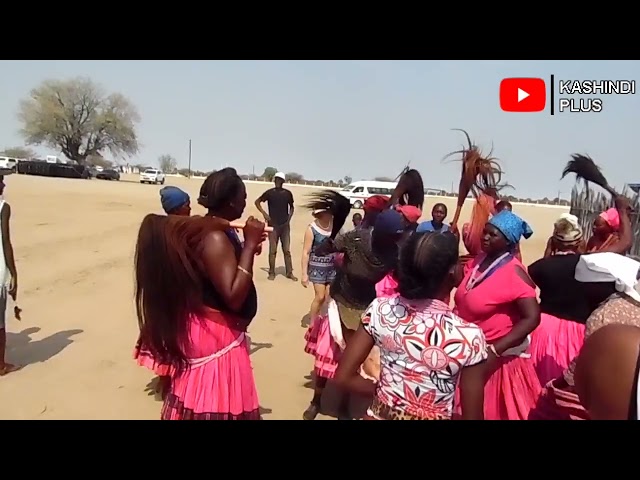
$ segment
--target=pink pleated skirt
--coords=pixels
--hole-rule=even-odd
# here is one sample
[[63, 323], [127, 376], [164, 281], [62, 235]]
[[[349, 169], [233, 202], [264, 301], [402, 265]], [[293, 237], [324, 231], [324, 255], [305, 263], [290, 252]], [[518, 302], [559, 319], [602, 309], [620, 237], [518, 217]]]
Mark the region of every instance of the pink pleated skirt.
[[533, 362], [529, 358], [511, 357], [498, 358], [500, 364], [498, 368], [489, 378], [485, 386], [484, 412], [486, 420], [527, 420], [530, 412], [535, 406], [542, 389], [534, 368]]
[[161, 416], [162, 420], [261, 420], [260, 409], [249, 352], [248, 337], [242, 332], [228, 326], [237, 323], [229, 320], [229, 314], [209, 309], [206, 317], [192, 316], [190, 324], [190, 344], [188, 355], [192, 363], [190, 368], [180, 373], [173, 372], [170, 390], [165, 399]]
[[528, 420], [541, 420], [545, 421], [556, 420], [590, 420], [589, 415], [582, 405], [574, 387], [569, 385], [562, 375], [557, 378], [547, 383], [538, 400], [535, 408], [531, 410]]
[[171, 371], [171, 367], [157, 362], [152, 354], [143, 342], [140, 336], [134, 348], [133, 357], [139, 366], [146, 367], [160, 377], [165, 376], [169, 376]]
[[585, 325], [542, 313], [540, 324], [532, 334], [530, 350], [531, 356], [535, 370], [541, 385], [545, 385], [561, 375], [578, 355], [584, 342], [585, 332]]
[[[499, 358], [497, 367], [486, 382], [484, 390], [484, 414], [485, 420], [527, 420], [531, 411], [535, 406], [542, 389], [533, 366], [531, 359], [510, 356]], [[455, 402], [455, 418], [461, 416], [460, 393], [457, 388]]]
[[332, 379], [335, 375], [341, 353], [340, 348], [331, 335], [329, 325], [329, 320], [327, 315], [317, 315], [312, 321], [305, 335], [306, 344], [304, 350], [314, 357], [314, 372], [316, 376], [328, 379]]

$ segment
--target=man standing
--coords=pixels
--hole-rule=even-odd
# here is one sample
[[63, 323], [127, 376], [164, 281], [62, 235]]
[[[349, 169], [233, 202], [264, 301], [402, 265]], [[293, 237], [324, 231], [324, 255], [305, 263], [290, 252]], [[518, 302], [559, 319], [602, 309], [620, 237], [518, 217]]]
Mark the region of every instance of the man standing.
[[[2, 254], [0, 257], [0, 377], [19, 369], [16, 366], [5, 361], [6, 345], [6, 320], [7, 298], [9, 295], [15, 302], [17, 299], [17, 272], [10, 235], [10, 226], [11, 210], [10, 205], [2, 199], [0, 201], [0, 244], [2, 248]], [[5, 187], [4, 180], [4, 176], [0, 175], [0, 196], [3, 195]], [[14, 306], [14, 313], [19, 319], [18, 308]]]
[[[290, 249], [290, 221], [294, 211], [294, 201], [292, 193], [289, 190], [282, 188], [285, 181], [285, 175], [281, 172], [277, 172], [274, 177], [275, 187], [267, 190], [255, 201], [255, 205], [262, 214], [267, 224], [273, 227], [273, 231], [269, 235], [269, 271], [268, 280], [275, 280], [275, 263], [277, 252], [277, 244], [279, 239], [282, 246], [285, 264], [286, 277], [294, 281], [298, 280], [293, 274], [293, 270]], [[268, 206], [268, 213], [263, 209], [261, 204], [266, 202]]]

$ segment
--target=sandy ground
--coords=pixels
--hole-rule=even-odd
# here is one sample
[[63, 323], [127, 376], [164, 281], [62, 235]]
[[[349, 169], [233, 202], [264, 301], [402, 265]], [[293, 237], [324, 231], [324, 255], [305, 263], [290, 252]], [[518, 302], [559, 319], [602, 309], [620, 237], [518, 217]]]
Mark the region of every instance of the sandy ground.
[[[13, 208], [12, 235], [19, 273], [19, 303], [23, 311], [23, 321], [8, 320], [8, 361], [25, 366], [21, 371], [0, 378], [0, 419], [158, 419], [161, 404], [148, 389], [154, 375], [131, 360], [138, 329], [133, 307], [133, 250], [138, 227], [145, 213], [160, 212], [158, 186], [140, 185], [134, 175], [119, 182], [71, 180], [12, 175], [6, 178], [7, 188], [4, 196]], [[274, 282], [267, 281], [267, 250], [257, 261], [256, 282], [259, 294], [259, 312], [250, 329], [254, 370], [265, 419], [299, 419], [312, 395], [309, 375], [313, 361], [304, 351], [302, 320], [308, 309], [313, 292], [279, 275]], [[536, 233], [522, 248], [525, 262], [529, 263], [540, 257], [553, 222], [562, 210], [528, 206], [516, 206], [516, 212], [528, 220]], [[299, 277], [303, 232], [311, 218], [308, 211], [298, 207], [292, 221], [292, 250], [295, 272]], [[194, 213], [204, 213], [195, 201], [202, 180], [169, 178], [166, 183], [177, 185], [191, 194]], [[248, 208], [244, 215], [257, 214], [252, 202], [268, 185], [248, 184]], [[292, 187], [296, 201], [301, 204], [311, 188]], [[277, 259], [278, 273], [283, 273], [283, 259], [280, 253]], [[429, 199], [424, 211], [429, 212], [436, 199]], [[454, 199], [446, 199], [452, 214]], [[468, 218], [470, 206], [466, 207], [462, 218]]]

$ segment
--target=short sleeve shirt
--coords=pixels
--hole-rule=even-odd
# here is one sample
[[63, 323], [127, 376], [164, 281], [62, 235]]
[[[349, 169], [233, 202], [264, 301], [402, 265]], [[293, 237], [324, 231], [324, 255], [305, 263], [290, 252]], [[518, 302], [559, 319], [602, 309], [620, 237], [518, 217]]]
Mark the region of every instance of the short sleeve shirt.
[[362, 320], [363, 327], [372, 337], [380, 350], [381, 371], [376, 393], [377, 397], [383, 404], [421, 418], [429, 418], [434, 415], [451, 418], [456, 387], [463, 368], [478, 364], [487, 359], [487, 345], [483, 332], [478, 326], [465, 322], [454, 314], [446, 303], [436, 300], [407, 300], [396, 294], [390, 298], [378, 298], [374, 300], [364, 314]]
[[271, 188], [263, 193], [259, 198], [260, 203], [267, 202], [269, 216], [272, 222], [272, 226], [283, 226], [289, 223], [290, 208], [294, 206], [294, 201], [292, 193], [288, 190], [283, 188]]

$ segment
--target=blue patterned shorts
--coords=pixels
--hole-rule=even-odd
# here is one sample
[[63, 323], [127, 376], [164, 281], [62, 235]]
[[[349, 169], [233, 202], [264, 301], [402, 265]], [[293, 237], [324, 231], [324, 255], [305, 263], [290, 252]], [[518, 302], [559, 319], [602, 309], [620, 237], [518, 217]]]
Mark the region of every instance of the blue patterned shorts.
[[335, 279], [336, 273], [334, 262], [334, 255], [318, 256], [311, 254], [309, 259], [308, 272], [309, 281], [314, 284], [328, 285]]

